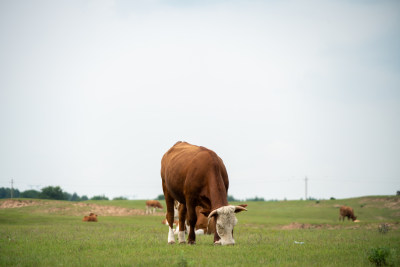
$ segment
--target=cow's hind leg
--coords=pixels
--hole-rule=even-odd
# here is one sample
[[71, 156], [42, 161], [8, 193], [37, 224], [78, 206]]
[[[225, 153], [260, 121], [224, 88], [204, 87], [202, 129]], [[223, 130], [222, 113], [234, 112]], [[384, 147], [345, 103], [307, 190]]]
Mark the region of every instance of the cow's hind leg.
[[[168, 244], [174, 244], [175, 242], [175, 238], [173, 229], [174, 221], [174, 200], [164, 189], [164, 194], [167, 208], [167, 212], [166, 217], [169, 227], [168, 238]], [[164, 188], [164, 183], [163, 185], [163, 190]]]
[[195, 237], [196, 239], [195, 231], [195, 227], [197, 220], [197, 216], [195, 210], [195, 205], [187, 205], [187, 220], [190, 227], [189, 226], [188, 244], [195, 244]]
[[186, 209], [186, 205], [181, 203], [179, 206], [179, 226], [178, 239], [180, 244], [185, 243], [186, 243], [185, 238], [185, 223], [187, 210]]

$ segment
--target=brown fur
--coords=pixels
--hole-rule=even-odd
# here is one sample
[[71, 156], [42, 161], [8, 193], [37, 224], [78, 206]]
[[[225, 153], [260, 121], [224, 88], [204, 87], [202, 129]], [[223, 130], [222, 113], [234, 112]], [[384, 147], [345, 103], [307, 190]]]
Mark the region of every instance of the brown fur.
[[82, 221], [92, 222], [96, 222], [98, 221], [97, 219], [97, 215], [93, 213], [90, 213], [89, 216], [84, 216], [83, 220]]
[[163, 207], [160, 203], [159, 201], [155, 200], [147, 200], [146, 203], [146, 207], [151, 208], [156, 208], [163, 209]]
[[346, 217], [349, 219], [347, 220], [352, 219], [352, 221], [354, 221], [358, 218], [355, 216], [354, 217], [354, 212], [352, 208], [347, 206], [341, 206], [340, 209], [340, 215], [339, 220], [340, 220], [344, 221], [345, 216]]
[[[201, 213], [206, 217], [212, 211], [221, 207], [228, 205], [227, 196], [227, 192], [229, 185], [228, 175], [222, 159], [214, 152], [206, 148], [192, 145], [185, 142], [177, 142], [174, 146], [167, 151], [164, 155], [161, 162], [161, 173], [163, 190], [167, 207], [167, 219], [170, 226], [173, 226], [174, 212], [174, 201], [176, 200], [181, 204], [179, 207], [179, 230], [183, 232], [186, 218], [190, 227], [190, 231], [188, 237], [188, 244], [195, 244], [195, 226], [197, 221], [196, 206], [202, 207]], [[221, 239], [215, 231], [214, 242]], [[212, 223], [215, 229], [215, 221]]]

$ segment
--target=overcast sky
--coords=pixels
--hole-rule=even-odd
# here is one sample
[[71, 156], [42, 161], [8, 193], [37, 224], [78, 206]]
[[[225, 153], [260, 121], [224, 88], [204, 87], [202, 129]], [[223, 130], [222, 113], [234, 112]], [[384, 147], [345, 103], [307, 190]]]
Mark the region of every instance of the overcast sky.
[[161, 193], [160, 161], [163, 155], [175, 142], [180, 140], [212, 149], [224, 160], [230, 180], [229, 194], [241, 199], [257, 196], [267, 199], [298, 199], [306, 197], [304, 177], [308, 177], [308, 196], [316, 198], [343, 198], [370, 195], [394, 195], [400, 188], [400, 1], [394, 1], [187, 1], [173, 0], [131, 1], [127, 0], [87, 1], [30, 1], [0, 0], [0, 187], [10, 187], [11, 178], [20, 191], [58, 185], [65, 191], [90, 196], [105, 194], [110, 198], [121, 196], [137, 199], [155, 198]]

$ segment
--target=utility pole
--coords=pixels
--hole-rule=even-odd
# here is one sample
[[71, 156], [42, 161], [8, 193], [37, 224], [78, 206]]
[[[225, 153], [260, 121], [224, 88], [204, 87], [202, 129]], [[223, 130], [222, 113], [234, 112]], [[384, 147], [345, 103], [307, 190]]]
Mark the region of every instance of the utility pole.
[[307, 185], [308, 179], [306, 175], [305, 180], [305, 200], [307, 200]]
[[13, 198], [13, 179], [11, 179], [11, 198]]

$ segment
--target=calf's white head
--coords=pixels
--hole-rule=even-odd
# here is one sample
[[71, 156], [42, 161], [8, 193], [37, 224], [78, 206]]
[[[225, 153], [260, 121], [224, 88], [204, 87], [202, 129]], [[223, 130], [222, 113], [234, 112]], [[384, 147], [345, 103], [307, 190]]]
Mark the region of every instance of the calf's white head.
[[243, 211], [247, 211], [247, 209], [241, 206], [236, 206], [230, 205], [228, 206], [224, 206], [214, 210], [209, 214], [208, 218], [209, 220], [214, 216], [216, 216], [216, 230], [221, 239], [218, 242], [222, 245], [234, 245], [235, 243], [233, 236], [233, 229], [238, 220], [234, 214]]

